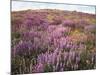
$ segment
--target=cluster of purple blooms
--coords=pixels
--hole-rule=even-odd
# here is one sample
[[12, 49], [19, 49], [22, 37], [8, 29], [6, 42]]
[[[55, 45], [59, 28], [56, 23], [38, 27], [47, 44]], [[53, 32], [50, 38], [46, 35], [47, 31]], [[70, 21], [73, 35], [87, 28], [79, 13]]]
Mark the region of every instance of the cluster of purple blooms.
[[[95, 68], [95, 52], [89, 52], [89, 50], [87, 50], [87, 47], [88, 41], [86, 44], [86, 41], [82, 42], [73, 42], [70, 36], [70, 35], [73, 30], [73, 29], [77, 29], [79, 28], [73, 21], [69, 20], [64, 20], [62, 24], [62, 21], [58, 23], [59, 19], [55, 20], [56, 21], [58, 22], [54, 23], [49, 23], [49, 22], [46, 18], [47, 13], [45, 14], [37, 12], [38, 13], [32, 12], [34, 13], [28, 12], [23, 12], [24, 21], [23, 21], [20, 23], [15, 22], [13, 23], [12, 21], [12, 32], [14, 33], [18, 33], [20, 34], [13, 37], [11, 41], [15, 43], [12, 43], [12, 64], [15, 66], [12, 66], [12, 70], [14, 70], [14, 73], [29, 73], [46, 72], [64, 71], [76, 70], [87, 69], [91, 69]], [[89, 28], [93, 30], [95, 27], [96, 26], [92, 27], [87, 26], [89, 27], [83, 27], [86, 28], [82, 30], [84, 30], [88, 29], [89, 31]], [[91, 42], [90, 41], [92, 41], [92, 39], [89, 41], [89, 47], [88, 49], [90, 49]], [[26, 61], [23, 62], [22, 60], [19, 60], [20, 58]], [[27, 72], [25, 68], [28, 68], [29, 68]], [[24, 68], [21, 68], [24, 63]], [[20, 67], [17, 68], [15, 67], [19, 65]], [[94, 48], [96, 46], [92, 44]], [[90, 35], [93, 34], [92, 32]], [[82, 20], [81, 24], [83, 22]], [[94, 41], [92, 42], [93, 44], [94, 42]], [[23, 71], [23, 72], [20, 71], [24, 70]], [[87, 35], [88, 31], [86, 34]], [[27, 66], [28, 65], [30, 66]]]

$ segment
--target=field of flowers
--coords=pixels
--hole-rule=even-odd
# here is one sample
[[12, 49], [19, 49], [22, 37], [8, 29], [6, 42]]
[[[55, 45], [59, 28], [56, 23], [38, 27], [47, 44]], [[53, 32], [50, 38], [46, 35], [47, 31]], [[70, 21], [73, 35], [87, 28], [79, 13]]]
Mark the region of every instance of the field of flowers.
[[96, 17], [95, 19], [96, 15], [95, 14], [91, 14], [73, 11], [67, 11], [52, 9], [41, 9], [39, 10], [30, 10], [11, 12], [11, 70], [13, 75], [18, 74], [36, 73], [51, 72], [71, 71], [78, 70], [82, 70], [95, 69], [96, 67]]

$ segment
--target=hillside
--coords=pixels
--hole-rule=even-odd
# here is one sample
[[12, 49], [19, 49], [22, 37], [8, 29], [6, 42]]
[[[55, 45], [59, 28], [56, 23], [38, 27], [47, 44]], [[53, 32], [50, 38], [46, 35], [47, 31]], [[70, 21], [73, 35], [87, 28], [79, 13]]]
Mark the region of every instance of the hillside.
[[95, 59], [96, 55], [96, 42], [95, 44], [96, 38], [96, 15], [94, 14], [85, 13], [74, 11], [67, 11], [55, 9], [46, 9], [34, 10], [28, 9], [30, 10], [16, 11], [11, 12], [11, 34], [12, 40], [11, 38], [12, 44], [11, 48], [12, 50], [12, 62], [11, 60], [12, 66], [11, 64], [12, 70], [12, 74], [32, 73], [48, 72], [65, 71], [82, 70], [95, 69], [96, 65]]

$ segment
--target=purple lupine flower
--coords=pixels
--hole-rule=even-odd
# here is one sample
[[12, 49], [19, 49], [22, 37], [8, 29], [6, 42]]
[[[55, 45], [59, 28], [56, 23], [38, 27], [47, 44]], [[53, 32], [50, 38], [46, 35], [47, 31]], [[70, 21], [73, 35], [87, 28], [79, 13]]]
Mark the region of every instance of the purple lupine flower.
[[23, 55], [21, 56], [25, 55], [30, 54], [33, 49], [33, 44], [29, 41], [27, 42], [23, 41], [25, 42], [21, 41], [15, 46], [14, 47], [16, 56], [17, 55]]
[[76, 60], [77, 65], [80, 61], [80, 56], [76, 56], [75, 60], [76, 58]]
[[60, 44], [60, 48], [63, 48], [65, 46], [67, 42], [65, 37], [61, 37], [63, 38], [60, 38], [59, 43]]
[[68, 52], [64, 52], [63, 54], [64, 56], [64, 60], [65, 62], [68, 58]]
[[69, 54], [69, 60], [71, 61], [72, 59], [72, 62], [75, 58], [75, 51], [70, 51]]

